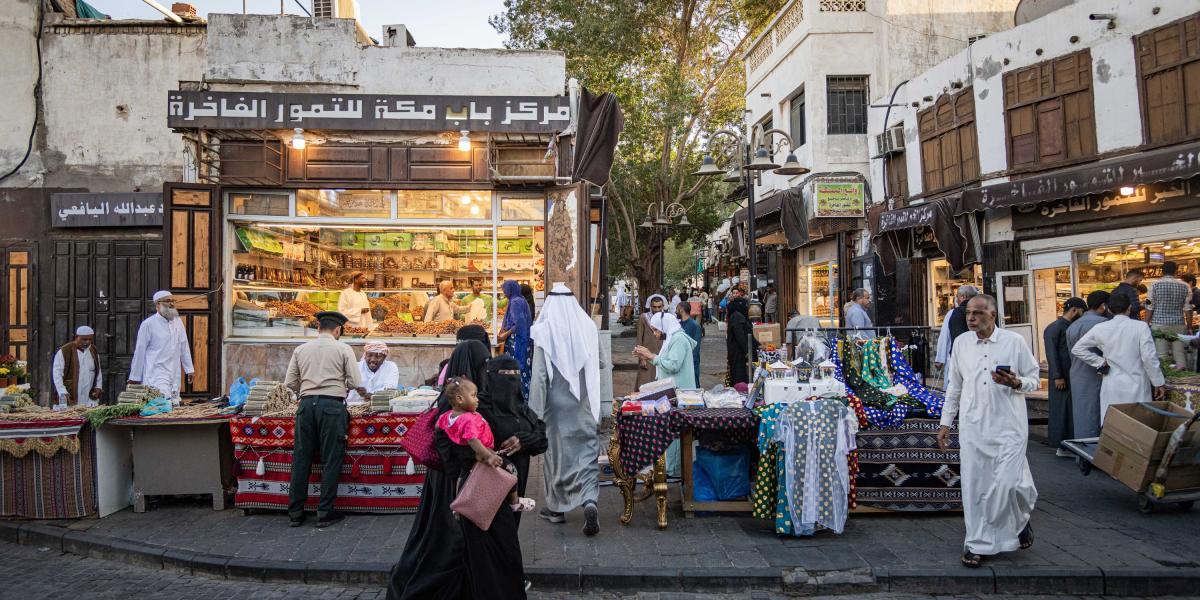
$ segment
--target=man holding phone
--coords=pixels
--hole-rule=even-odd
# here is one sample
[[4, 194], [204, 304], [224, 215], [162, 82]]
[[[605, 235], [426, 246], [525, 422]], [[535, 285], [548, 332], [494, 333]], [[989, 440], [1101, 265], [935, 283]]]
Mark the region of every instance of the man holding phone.
[[1040, 368], [1027, 343], [1019, 334], [996, 327], [997, 308], [995, 299], [989, 295], [976, 295], [966, 305], [967, 328], [976, 335], [962, 335], [954, 340], [938, 439], [939, 446], [946, 451], [950, 445], [950, 427], [958, 415], [961, 469], [961, 485], [966, 533], [962, 562], [967, 567], [978, 568], [984, 556], [1031, 547], [1034, 539], [1029, 519], [1038, 495], [1027, 462], [1028, 419], [1024, 394], [1038, 389]]

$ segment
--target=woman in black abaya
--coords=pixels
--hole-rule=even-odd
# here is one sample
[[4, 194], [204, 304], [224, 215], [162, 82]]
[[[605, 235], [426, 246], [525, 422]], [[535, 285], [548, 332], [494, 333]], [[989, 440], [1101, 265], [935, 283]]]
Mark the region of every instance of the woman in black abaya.
[[749, 383], [750, 377], [748, 369], [748, 340], [753, 332], [753, 327], [749, 319], [748, 313], [749, 305], [747, 299], [738, 297], [729, 301], [728, 308], [727, 357], [730, 385], [741, 383]]
[[[526, 400], [522, 395], [522, 386], [520, 366], [517, 360], [506, 354], [489, 360], [486, 366], [487, 390], [479, 393], [478, 413], [488, 422], [500, 447], [498, 448], [515, 466], [518, 476], [518, 495], [524, 497], [528, 477], [530, 457], [546, 452], [548, 443], [543, 422], [528, 406]], [[520, 513], [515, 513], [516, 525], [520, 523]]]
[[[464, 542], [460, 524], [449, 507], [457, 488], [459, 471], [457, 462], [450, 455], [454, 446], [439, 430], [435, 438], [443, 463], [443, 470], [427, 469], [420, 504], [401, 558], [392, 570], [387, 597], [392, 600], [444, 599], [448, 600], [471, 597], [470, 585], [467, 579]], [[476, 332], [469, 326], [458, 330], [459, 341], [447, 362], [447, 377], [469, 377], [482, 391], [485, 385], [485, 365], [490, 353], [485, 344], [480, 342]], [[452, 407], [443, 395], [437, 402], [439, 415]]]

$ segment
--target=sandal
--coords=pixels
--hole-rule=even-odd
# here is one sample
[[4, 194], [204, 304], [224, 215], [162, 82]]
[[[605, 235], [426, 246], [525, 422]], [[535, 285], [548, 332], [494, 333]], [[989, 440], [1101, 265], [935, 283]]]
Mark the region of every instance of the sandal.
[[531, 512], [535, 510], [536, 506], [536, 502], [531, 498], [525, 498], [523, 497], [518, 499], [519, 502], [509, 505], [513, 512]]
[[1020, 549], [1027, 549], [1033, 546], [1035, 539], [1031, 524], [1028, 523], [1019, 535]]
[[982, 561], [982, 556], [968, 550], [963, 553], [961, 558], [963, 565], [969, 568], [980, 568]]

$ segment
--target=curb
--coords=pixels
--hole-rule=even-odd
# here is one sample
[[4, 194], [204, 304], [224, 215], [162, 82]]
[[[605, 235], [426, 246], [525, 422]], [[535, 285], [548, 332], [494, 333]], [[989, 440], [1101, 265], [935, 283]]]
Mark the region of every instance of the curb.
[[[538, 589], [554, 591], [645, 591], [709, 593], [759, 591], [773, 591], [802, 596], [857, 595], [872, 593], [974, 594], [1102, 596], [1190, 596], [1200, 587], [1200, 568], [1062, 567], [1023, 567], [996, 565], [973, 570], [956, 567], [907, 567], [819, 571], [800, 568], [689, 568], [669, 570], [634, 567], [526, 567], [525, 573]], [[387, 586], [392, 565], [385, 563], [288, 561], [220, 556], [104, 536], [33, 522], [0, 521], [0, 541], [54, 550], [73, 555], [215, 578], [252, 581], [369, 586]]]

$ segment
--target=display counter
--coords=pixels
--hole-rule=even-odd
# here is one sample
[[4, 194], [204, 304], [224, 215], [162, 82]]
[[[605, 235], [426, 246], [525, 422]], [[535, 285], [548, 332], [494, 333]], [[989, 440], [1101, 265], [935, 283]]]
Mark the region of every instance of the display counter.
[[11, 418], [0, 421], [0, 516], [33, 519], [68, 519], [94, 516], [97, 511], [97, 471], [94, 433], [82, 418], [20, 420]]
[[[419, 415], [392, 415], [351, 416], [344, 460], [335, 508], [346, 512], [395, 513], [414, 513], [419, 505], [425, 469], [414, 463], [412, 475], [407, 472], [409, 457], [398, 444]], [[237, 491], [234, 505], [245, 511], [260, 509], [287, 511], [294, 440], [294, 419], [289, 417], [272, 417], [250, 418], [238, 417], [229, 422], [236, 461]], [[307, 509], [315, 510], [320, 495], [320, 464], [315, 460], [309, 482]]]
[[151, 418], [137, 417], [114, 419], [102, 426], [103, 430], [124, 430], [129, 439], [129, 452], [132, 457], [132, 502], [135, 512], [146, 512], [147, 496], [203, 494], [211, 495], [213, 510], [224, 510], [226, 483], [233, 483], [233, 455], [228, 428], [229, 417], [225, 416], [171, 418], [167, 415]]

